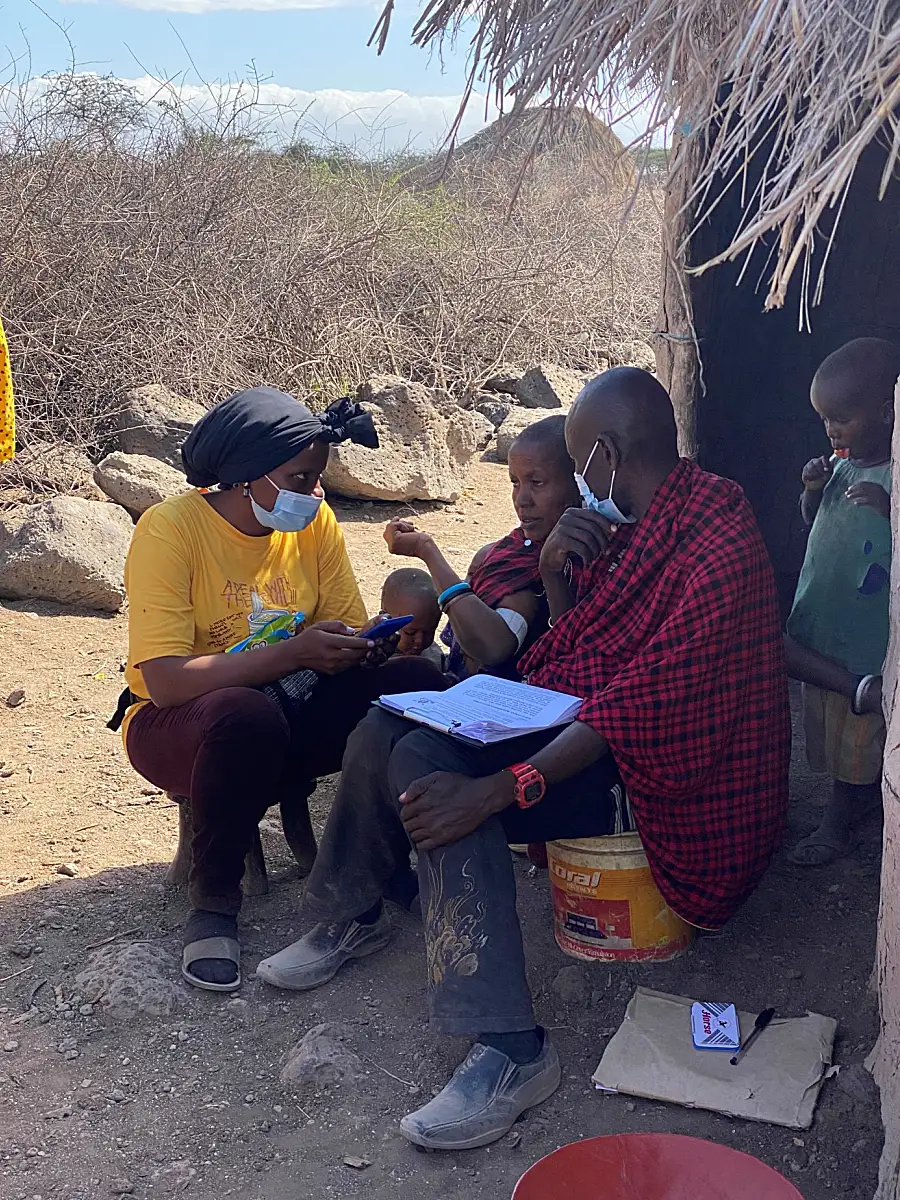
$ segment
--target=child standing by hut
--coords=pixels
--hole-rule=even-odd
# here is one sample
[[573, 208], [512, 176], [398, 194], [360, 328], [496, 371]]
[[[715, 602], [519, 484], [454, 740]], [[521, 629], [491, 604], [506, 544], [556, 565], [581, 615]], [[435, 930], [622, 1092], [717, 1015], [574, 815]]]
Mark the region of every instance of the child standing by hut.
[[810, 769], [828, 773], [835, 782], [819, 828], [796, 846], [791, 856], [797, 865], [816, 866], [830, 862], [852, 849], [852, 826], [878, 804], [885, 734], [881, 703], [881, 675], [887, 648], [891, 541], [890, 519], [891, 447], [894, 413], [894, 390], [900, 371], [900, 347], [879, 339], [865, 338], [849, 342], [823, 361], [811, 386], [811, 402], [823, 421], [834, 454], [811, 460], [803, 470], [802, 515], [810, 530], [806, 554], [787, 628], [786, 650], [789, 674], [804, 682], [804, 724]]

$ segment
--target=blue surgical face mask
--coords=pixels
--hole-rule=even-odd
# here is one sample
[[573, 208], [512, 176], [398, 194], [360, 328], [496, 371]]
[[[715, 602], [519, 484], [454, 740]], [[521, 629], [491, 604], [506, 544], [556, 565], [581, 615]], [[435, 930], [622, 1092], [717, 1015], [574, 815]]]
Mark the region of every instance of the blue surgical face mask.
[[[583, 507], [598, 513], [604, 517], [614, 525], [635, 523], [636, 518], [624, 515], [613, 500], [613, 490], [617, 471], [614, 469], [611, 476], [609, 496], [605, 499], [599, 499], [595, 496], [587, 482], [584, 474], [575, 473], [574, 477], [577, 487], [582, 498]], [[594, 445], [587, 459], [584, 469], [585, 474], [589, 467], [599, 444], [598, 440]]]
[[[254, 500], [248, 485], [247, 490], [253, 514], [257, 521], [266, 528], [285, 533], [297, 533], [308, 527], [316, 518], [322, 501], [322, 497], [275, 488], [277, 492], [275, 503], [271, 510], [265, 509]], [[269, 477], [264, 476], [273, 486], [277, 487]]]

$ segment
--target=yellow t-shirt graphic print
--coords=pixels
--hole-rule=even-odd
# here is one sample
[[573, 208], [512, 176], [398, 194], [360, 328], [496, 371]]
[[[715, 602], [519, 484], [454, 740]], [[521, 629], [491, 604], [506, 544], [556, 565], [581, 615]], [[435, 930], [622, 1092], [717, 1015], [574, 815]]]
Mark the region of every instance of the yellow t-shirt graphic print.
[[324, 501], [315, 520], [303, 532], [255, 537], [241, 533], [212, 508], [201, 492], [192, 491], [151, 508], [137, 523], [126, 566], [125, 579], [129, 602], [129, 653], [125, 679], [134, 696], [149, 697], [139, 664], [154, 658], [223, 652], [257, 630], [275, 614], [303, 612], [308, 623], [337, 619], [357, 628], [366, 621], [366, 613], [346, 551], [343, 536], [330, 507]]

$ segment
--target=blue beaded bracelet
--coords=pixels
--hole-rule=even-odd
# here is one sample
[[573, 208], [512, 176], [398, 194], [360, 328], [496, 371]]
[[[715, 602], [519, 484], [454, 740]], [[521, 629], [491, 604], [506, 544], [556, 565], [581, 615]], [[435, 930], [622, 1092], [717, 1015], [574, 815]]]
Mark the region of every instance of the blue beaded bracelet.
[[452, 599], [464, 593], [472, 591], [471, 585], [467, 582], [463, 581], [446, 588], [438, 597], [438, 604], [442, 608]]

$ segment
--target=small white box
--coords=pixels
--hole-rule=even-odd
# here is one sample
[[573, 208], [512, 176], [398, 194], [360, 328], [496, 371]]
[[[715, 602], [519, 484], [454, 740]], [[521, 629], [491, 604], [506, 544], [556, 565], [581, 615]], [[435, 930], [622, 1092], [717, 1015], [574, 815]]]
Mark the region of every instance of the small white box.
[[716, 1050], [733, 1051], [739, 1049], [741, 1041], [739, 1019], [734, 1004], [708, 1003], [693, 1002], [691, 1009], [691, 1022], [694, 1047], [700, 1050]]

